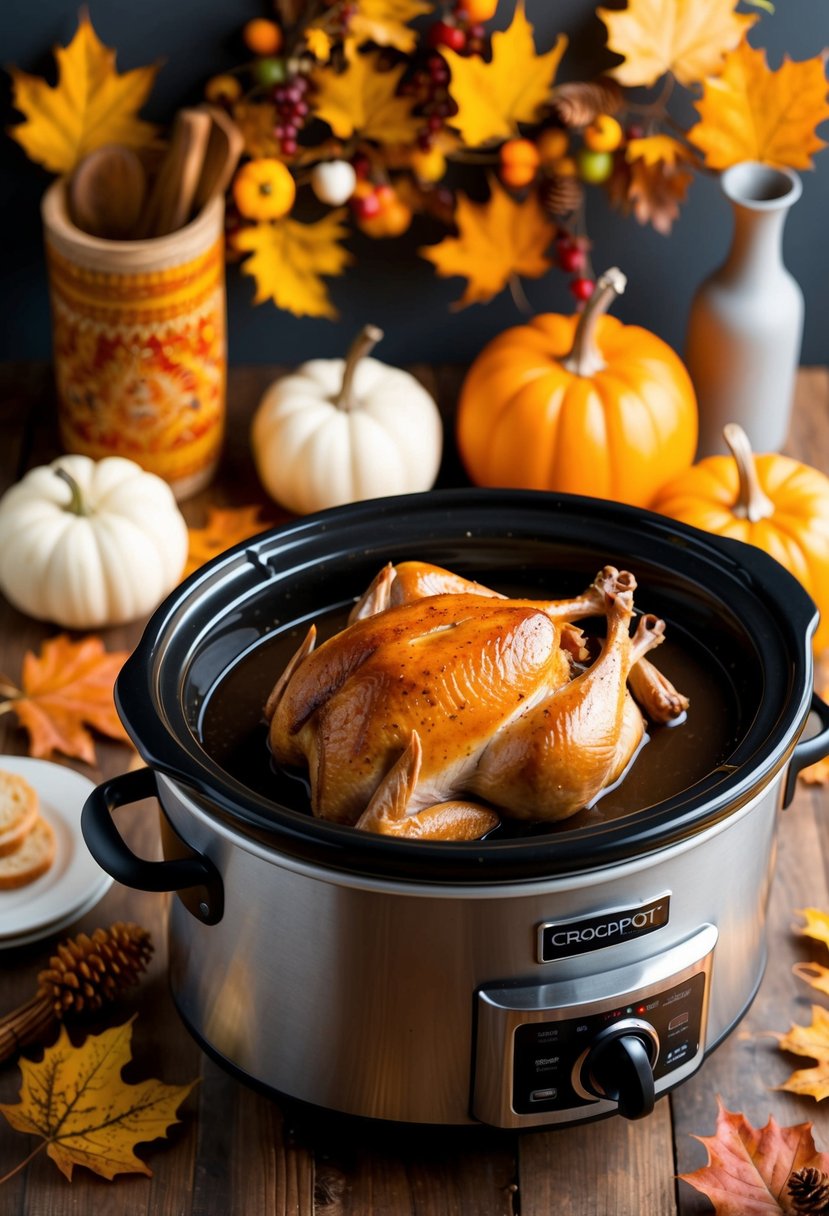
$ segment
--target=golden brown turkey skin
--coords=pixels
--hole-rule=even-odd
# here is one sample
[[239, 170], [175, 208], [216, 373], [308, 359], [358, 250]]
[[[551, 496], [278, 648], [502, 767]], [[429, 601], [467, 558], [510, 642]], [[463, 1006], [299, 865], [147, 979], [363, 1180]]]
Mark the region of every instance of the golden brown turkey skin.
[[499, 600], [464, 594], [440, 594], [357, 621], [301, 660], [273, 709], [269, 738], [274, 757], [283, 764], [308, 763], [314, 815], [346, 823], [356, 823], [379, 785], [417, 731], [424, 755], [408, 812], [449, 800], [468, 786], [481, 755], [496, 734], [507, 728], [530, 705], [570, 681], [570, 658], [560, 645], [560, 627], [532, 602]]

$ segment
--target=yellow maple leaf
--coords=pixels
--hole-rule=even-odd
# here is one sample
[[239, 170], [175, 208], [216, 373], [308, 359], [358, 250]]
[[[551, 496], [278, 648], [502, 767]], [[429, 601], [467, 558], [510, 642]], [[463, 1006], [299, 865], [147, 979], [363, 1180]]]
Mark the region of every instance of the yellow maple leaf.
[[829, 1096], [829, 1010], [815, 1005], [811, 1006], [812, 1022], [807, 1028], [793, 1023], [788, 1033], [776, 1036], [780, 1050], [816, 1060], [816, 1066], [812, 1068], [795, 1070], [789, 1078], [777, 1088], [788, 1092], [814, 1097], [818, 1102]]
[[624, 61], [608, 72], [624, 86], [651, 85], [667, 72], [671, 72], [681, 84], [688, 85], [714, 75], [721, 69], [724, 55], [737, 46], [745, 32], [758, 20], [756, 16], [735, 13], [738, 0], [630, 0], [627, 9], [616, 11], [599, 8], [596, 14], [608, 28], [608, 49], [622, 56]]
[[646, 166], [652, 166], [660, 162], [675, 168], [678, 162], [691, 159], [691, 155], [687, 148], [675, 138], [664, 134], [656, 134], [629, 140], [625, 149], [625, 156], [628, 162], [632, 163], [637, 160], [642, 160]]
[[312, 76], [316, 89], [315, 114], [329, 125], [336, 136], [344, 140], [355, 134], [382, 144], [413, 143], [422, 120], [412, 115], [411, 101], [395, 95], [405, 66], [387, 72], [380, 69], [378, 52], [354, 56], [344, 71], [338, 73], [326, 67], [319, 68]]
[[305, 224], [288, 218], [272, 223], [260, 223], [241, 229], [234, 238], [234, 246], [239, 252], [251, 254], [242, 264], [242, 270], [256, 280], [255, 304], [270, 299], [280, 308], [291, 312], [296, 316], [314, 316], [336, 318], [337, 313], [330, 301], [323, 276], [341, 275], [353, 258], [340, 242], [347, 236], [346, 211], [341, 208], [331, 212], [316, 222]]
[[829, 116], [826, 73], [822, 55], [799, 63], [785, 58], [778, 70], [769, 69], [764, 52], [744, 42], [726, 58], [721, 76], [704, 81], [702, 98], [697, 102], [700, 120], [688, 133], [688, 138], [704, 155], [706, 166], [719, 171], [746, 159], [799, 169], [812, 168], [812, 154], [826, 145], [815, 133], [815, 127]]
[[519, 203], [492, 178], [490, 199], [483, 203], [474, 202], [462, 193], [458, 193], [455, 220], [459, 235], [444, 238], [439, 244], [420, 248], [419, 254], [433, 263], [440, 277], [462, 276], [468, 280], [463, 296], [453, 307], [458, 308], [477, 302], [486, 302], [501, 291], [515, 274], [535, 278], [545, 273], [552, 264], [547, 251], [555, 235], [555, 229], [546, 216], [534, 193]]
[[793, 965], [792, 970], [794, 974], [815, 989], [825, 995], [829, 995], [829, 968], [815, 962], [798, 962]]
[[567, 46], [567, 37], [560, 33], [552, 50], [539, 55], [535, 47], [533, 27], [526, 18], [523, 0], [519, 0], [510, 26], [506, 30], [492, 34], [492, 55], [489, 63], [477, 56], [465, 57], [445, 47], [441, 52], [451, 72], [449, 91], [458, 108], [458, 113], [447, 121], [460, 133], [466, 144], [473, 146], [493, 140], [510, 138], [516, 134], [518, 122], [531, 123], [537, 119], [541, 108], [547, 99], [561, 59]]
[[115, 143], [138, 149], [152, 142], [156, 128], [136, 116], [150, 93], [158, 68], [154, 66], [141, 67], [119, 75], [115, 66], [115, 52], [100, 42], [88, 16], [83, 12], [74, 38], [68, 46], [55, 48], [59, 79], [55, 86], [15, 68], [11, 69], [14, 105], [25, 117], [25, 121], [11, 128], [10, 133], [31, 159], [55, 173], [69, 173], [82, 157], [103, 145]]
[[[192, 528], [188, 529], [189, 541], [187, 561], [182, 576], [182, 580], [209, 560], [240, 542], [249, 539], [270, 527], [277, 521], [265, 521], [260, 518], [261, 510], [260, 506], [245, 506], [243, 507], [222, 509], [214, 508], [209, 509], [207, 523], [203, 528]], [[286, 513], [282, 518], [288, 518]]]
[[419, 16], [433, 11], [434, 5], [428, 0], [358, 0], [357, 9], [349, 23], [349, 33], [358, 46], [370, 41], [382, 46], [390, 46], [410, 55], [417, 43], [417, 33], [407, 24]]
[[166, 1136], [168, 1128], [178, 1121], [176, 1111], [195, 1084], [168, 1085], [154, 1079], [129, 1085], [121, 1079], [121, 1070], [131, 1059], [132, 1018], [125, 1024], [88, 1037], [80, 1047], [74, 1047], [63, 1025], [57, 1043], [46, 1049], [40, 1062], [21, 1061], [22, 1084], [19, 1104], [0, 1104], [0, 1111], [15, 1130], [42, 1137], [47, 1154], [71, 1182], [74, 1166], [81, 1165], [110, 1180], [118, 1173], [153, 1174], [148, 1165], [134, 1154], [134, 1145]]

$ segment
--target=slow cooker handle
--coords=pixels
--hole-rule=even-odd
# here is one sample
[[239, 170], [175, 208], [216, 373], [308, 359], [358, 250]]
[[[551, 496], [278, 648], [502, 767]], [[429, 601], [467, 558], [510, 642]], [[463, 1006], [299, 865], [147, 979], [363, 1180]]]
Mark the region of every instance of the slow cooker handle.
[[829, 755], [829, 707], [817, 693], [812, 693], [811, 710], [820, 721], [820, 730], [809, 738], [798, 742], [793, 751], [788, 771], [783, 802], [784, 808], [789, 806], [795, 794], [797, 778], [803, 769]]
[[81, 830], [90, 853], [106, 872], [122, 884], [135, 889], [154, 892], [192, 892], [195, 898], [184, 901], [200, 922], [212, 925], [221, 919], [223, 912], [223, 885], [219, 872], [210, 859], [193, 851], [182, 843], [188, 855], [166, 861], [150, 861], [139, 857], [132, 852], [115, 825], [112, 812], [127, 804], [158, 796], [155, 772], [148, 767], [112, 778], [96, 787], [87, 798], [81, 813]]

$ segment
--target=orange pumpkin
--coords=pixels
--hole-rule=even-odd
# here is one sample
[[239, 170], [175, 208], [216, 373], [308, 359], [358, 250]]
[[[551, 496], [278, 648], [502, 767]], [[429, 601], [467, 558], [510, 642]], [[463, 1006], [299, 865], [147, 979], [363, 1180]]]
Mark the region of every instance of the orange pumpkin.
[[541, 315], [521, 327], [509, 329], [489, 343], [474, 362], [462, 387], [458, 410], [457, 443], [470, 478], [478, 485], [540, 489], [583, 494], [646, 506], [663, 483], [691, 465], [697, 444], [697, 405], [689, 375], [678, 356], [659, 338], [640, 327], [628, 326], [604, 314], [612, 300], [625, 289], [626, 279], [616, 268], [603, 275], [580, 316]]
[[728, 424], [722, 433], [732, 454], [707, 457], [664, 486], [651, 504], [653, 510], [707, 531], [754, 544], [775, 558], [800, 581], [822, 612], [814, 643], [816, 653], [829, 646], [829, 479], [819, 470], [777, 453], [753, 455], [746, 433], [736, 424]]

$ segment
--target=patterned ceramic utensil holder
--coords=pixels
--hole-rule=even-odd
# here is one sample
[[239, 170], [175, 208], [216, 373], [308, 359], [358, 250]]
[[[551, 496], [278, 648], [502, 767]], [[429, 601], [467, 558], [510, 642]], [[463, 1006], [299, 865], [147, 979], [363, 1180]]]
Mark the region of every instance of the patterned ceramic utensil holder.
[[52, 314], [54, 360], [58, 395], [60, 435], [64, 450], [97, 458], [112, 455], [126, 456], [168, 482], [178, 500], [194, 495], [210, 481], [218, 461], [224, 432], [226, 371], [226, 332], [224, 270], [223, 198], [214, 199], [186, 226], [166, 236], [143, 240], [117, 241], [95, 238], [73, 225], [66, 208], [65, 184], [61, 179], [47, 189], [42, 206]]

